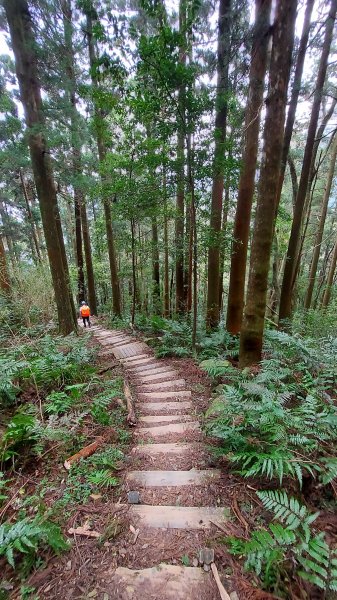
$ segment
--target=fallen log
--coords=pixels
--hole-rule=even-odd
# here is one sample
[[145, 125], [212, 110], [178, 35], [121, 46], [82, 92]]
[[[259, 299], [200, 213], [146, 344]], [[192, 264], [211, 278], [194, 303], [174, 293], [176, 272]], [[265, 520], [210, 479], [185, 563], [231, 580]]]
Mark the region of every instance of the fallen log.
[[83, 536], [96, 538], [96, 539], [101, 537], [101, 534], [98, 532], [90, 529], [84, 526], [83, 527], [71, 528], [68, 531], [69, 534], [83, 535]]
[[137, 421], [133, 404], [131, 390], [127, 382], [125, 380], [124, 383], [124, 394], [127, 404], [128, 413], [127, 417], [127, 421], [130, 426], [135, 426]]
[[101, 447], [105, 440], [103, 437], [99, 437], [96, 441], [83, 448], [78, 452], [65, 460], [64, 464], [65, 470], [70, 470], [72, 464], [78, 461], [82, 458], [86, 458], [92, 455], [97, 449]]

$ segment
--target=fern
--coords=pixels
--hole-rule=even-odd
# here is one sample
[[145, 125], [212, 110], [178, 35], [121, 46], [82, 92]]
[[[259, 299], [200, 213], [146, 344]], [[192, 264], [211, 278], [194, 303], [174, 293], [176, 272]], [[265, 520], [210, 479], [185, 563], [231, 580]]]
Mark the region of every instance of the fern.
[[230, 364], [227, 360], [213, 359], [209, 359], [201, 362], [200, 365], [207, 373], [210, 377], [218, 377], [226, 375], [226, 371], [228, 374], [228, 368]]
[[32, 520], [28, 518], [22, 519], [13, 524], [6, 523], [0, 526], [0, 556], [4, 556], [12, 567], [15, 568], [15, 553], [28, 554], [35, 554], [41, 546], [50, 546], [56, 554], [68, 549], [70, 547], [62, 535], [59, 527], [50, 521], [43, 520], [39, 517]]
[[337, 549], [330, 548], [324, 538], [324, 532], [314, 536], [311, 528], [319, 513], [309, 513], [306, 506], [299, 503], [296, 498], [288, 496], [284, 490], [273, 490], [271, 491], [260, 491], [256, 493], [266, 509], [272, 511], [280, 523], [270, 522], [268, 529], [255, 530], [248, 541], [231, 537], [226, 540], [231, 553], [245, 556], [245, 569], [254, 571], [262, 580], [265, 587], [269, 588], [272, 581], [278, 580], [284, 569], [288, 558], [288, 570], [295, 564], [298, 575], [325, 590], [337, 591]]
[[101, 469], [103, 470], [98, 470], [91, 473], [87, 476], [87, 480], [92, 484], [99, 487], [112, 487], [118, 485], [118, 479], [112, 476], [110, 470], [106, 469]]

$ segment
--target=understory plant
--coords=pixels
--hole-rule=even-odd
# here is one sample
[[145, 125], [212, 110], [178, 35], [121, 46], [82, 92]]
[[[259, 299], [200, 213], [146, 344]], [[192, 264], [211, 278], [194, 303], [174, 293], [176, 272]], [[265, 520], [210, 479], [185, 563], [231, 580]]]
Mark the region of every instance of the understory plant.
[[271, 589], [278, 594], [284, 592], [286, 579], [294, 573], [325, 591], [337, 591], [337, 548], [329, 546], [325, 538], [325, 533], [314, 531], [314, 523], [319, 513], [310, 513], [305, 505], [301, 504], [295, 497], [288, 496], [284, 490], [258, 491], [258, 497], [266, 509], [274, 513], [274, 517], [267, 527], [255, 530], [248, 540], [234, 537], [226, 538], [230, 553], [244, 557], [246, 570], [255, 572], [260, 578], [264, 588]]
[[327, 340], [318, 352], [301, 340], [279, 332], [268, 332], [267, 345], [270, 355], [262, 361], [258, 372], [253, 373], [247, 370], [241, 372], [219, 361], [206, 361], [200, 364], [211, 374], [228, 378], [232, 383], [218, 386], [215, 398], [207, 413], [206, 429], [212, 436], [221, 439], [220, 453], [225, 454], [239, 472], [246, 477], [264, 477], [268, 479], [277, 478], [281, 484], [285, 476], [297, 479], [301, 487], [304, 477], [318, 478], [322, 484], [333, 483], [337, 475], [337, 462], [334, 449], [337, 442], [337, 410], [333, 398], [336, 369], [333, 362], [334, 342]]

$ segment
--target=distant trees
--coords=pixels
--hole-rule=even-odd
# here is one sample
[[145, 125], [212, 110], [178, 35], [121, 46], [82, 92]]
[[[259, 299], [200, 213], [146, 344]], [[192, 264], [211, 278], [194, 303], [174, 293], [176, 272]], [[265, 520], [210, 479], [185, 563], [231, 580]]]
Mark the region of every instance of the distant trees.
[[25, 112], [25, 116], [28, 133], [28, 141], [35, 182], [38, 195], [49, 261], [53, 283], [60, 331], [65, 334], [69, 333], [77, 329], [76, 315], [70, 285], [68, 267], [54, 180], [50, 157], [44, 133], [44, 119], [40, 86], [37, 71], [37, 62], [35, 52], [35, 42], [32, 29], [30, 12], [26, 0], [4, 0], [4, 6], [9, 27], [15, 57], [16, 71], [19, 83], [21, 99]]

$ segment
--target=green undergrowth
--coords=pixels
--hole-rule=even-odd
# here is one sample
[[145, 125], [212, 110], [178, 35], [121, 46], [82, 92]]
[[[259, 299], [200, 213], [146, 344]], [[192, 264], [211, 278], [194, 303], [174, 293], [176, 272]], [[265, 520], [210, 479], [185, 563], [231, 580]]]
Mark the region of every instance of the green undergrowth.
[[[201, 361], [201, 366], [214, 381], [214, 397], [206, 414], [205, 427], [207, 434], [220, 441], [215, 452], [224, 458], [233, 472], [251, 481], [255, 488], [261, 488], [258, 495], [266, 510], [264, 526], [252, 532], [249, 540], [232, 538], [227, 541], [230, 552], [244, 558], [245, 568], [258, 576], [263, 588], [287, 599], [289, 578], [303, 579], [325, 592], [337, 591], [337, 531], [327, 539], [315, 522], [320, 512], [330, 513], [335, 510], [334, 494], [337, 490], [337, 415], [336, 398], [337, 364], [336, 359], [337, 339], [328, 336], [319, 340], [270, 330], [266, 332], [264, 357], [258, 368], [238, 370], [221, 356]], [[275, 516], [271, 521], [267, 511]]]
[[[67, 534], [67, 521], [80, 505], [94, 501], [111, 502], [118, 492], [119, 474], [130, 435], [126, 425], [126, 410], [123, 406], [123, 379], [116, 373], [106, 373], [104, 377], [96, 375], [95, 351], [88, 335], [61, 337], [44, 336], [30, 337], [26, 336], [6, 340], [6, 348], [0, 352], [0, 392], [3, 429], [0, 444], [0, 567], [3, 563], [7, 579], [25, 578], [32, 568], [43, 567], [47, 555], [68, 550], [71, 546]], [[101, 444], [94, 454], [75, 462], [67, 472], [63, 465], [64, 461], [98, 439]], [[0, 598], [5, 597], [6, 591], [0, 586]]]
[[154, 348], [157, 357], [173, 356], [180, 357], [198, 357], [200, 360], [219, 356], [228, 357], [235, 356], [238, 352], [238, 341], [222, 328], [208, 335], [205, 329], [205, 323], [201, 319], [198, 321], [196, 345], [195, 351], [192, 347], [192, 328], [190, 322], [185, 319], [170, 320], [155, 315], [150, 318], [143, 316], [139, 316], [136, 321], [136, 327], [140, 330], [147, 336], [146, 342]]

